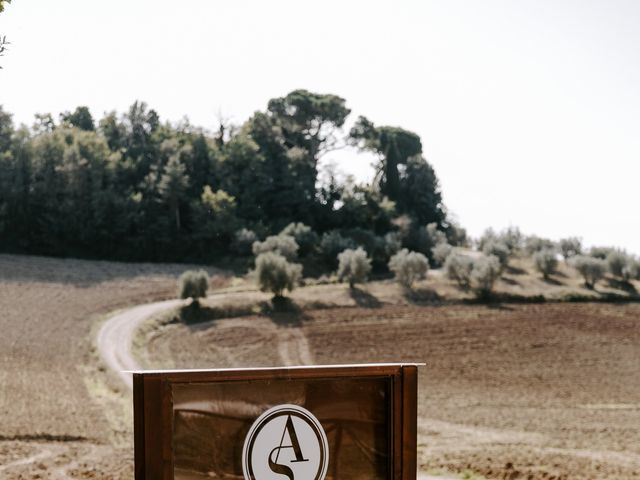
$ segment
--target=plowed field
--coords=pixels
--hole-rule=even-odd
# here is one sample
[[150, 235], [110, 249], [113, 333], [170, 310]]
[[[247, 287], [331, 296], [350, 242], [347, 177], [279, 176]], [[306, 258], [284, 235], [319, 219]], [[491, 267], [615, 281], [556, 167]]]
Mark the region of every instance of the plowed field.
[[181, 265], [131, 264], [0, 255], [0, 479], [41, 479], [87, 478], [98, 479], [132, 479], [132, 466], [130, 392], [119, 390], [119, 383], [113, 382], [96, 370], [92, 349], [93, 341], [92, 329], [102, 316], [117, 309], [175, 295], [176, 277], [189, 266]]
[[640, 306], [631, 304], [542, 304], [538, 305], [468, 306], [387, 306], [317, 310], [306, 313], [219, 320], [191, 326], [176, 324], [165, 326], [150, 337], [148, 364], [178, 367], [225, 367], [303, 363], [327, 363], [403, 361], [424, 361], [428, 365], [421, 370], [419, 400], [420, 462], [423, 470], [474, 471], [489, 478], [560, 479], [640, 479]]

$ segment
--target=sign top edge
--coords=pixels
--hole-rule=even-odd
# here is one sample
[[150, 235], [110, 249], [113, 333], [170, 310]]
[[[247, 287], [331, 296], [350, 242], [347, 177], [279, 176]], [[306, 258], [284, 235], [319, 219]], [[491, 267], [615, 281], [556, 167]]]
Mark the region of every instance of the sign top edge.
[[126, 370], [122, 373], [141, 374], [181, 373], [214, 372], [240, 372], [259, 371], [282, 370], [317, 369], [329, 369], [369, 367], [381, 367], [426, 366], [426, 363], [404, 362], [399, 363], [375, 363], [353, 364], [310, 365], [283, 366], [265, 367], [247, 367], [231, 368], [209, 369], [168, 369], [164, 370], [152, 369]]

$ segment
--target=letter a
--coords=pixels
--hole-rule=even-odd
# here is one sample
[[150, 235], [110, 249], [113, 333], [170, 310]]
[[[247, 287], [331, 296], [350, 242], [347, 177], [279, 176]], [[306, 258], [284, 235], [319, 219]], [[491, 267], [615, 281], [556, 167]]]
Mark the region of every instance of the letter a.
[[[287, 465], [277, 464], [281, 450], [290, 448], [294, 450], [295, 459], [290, 463], [305, 462], [309, 459], [305, 459], [301, 450], [299, 442], [291, 416], [289, 415], [281, 438], [280, 445], [272, 450], [269, 455], [269, 466], [273, 472], [287, 476], [291, 480], [295, 480], [293, 471]], [[283, 445], [285, 436], [288, 433], [291, 445]], [[273, 460], [273, 454], [277, 451], [275, 460]]]

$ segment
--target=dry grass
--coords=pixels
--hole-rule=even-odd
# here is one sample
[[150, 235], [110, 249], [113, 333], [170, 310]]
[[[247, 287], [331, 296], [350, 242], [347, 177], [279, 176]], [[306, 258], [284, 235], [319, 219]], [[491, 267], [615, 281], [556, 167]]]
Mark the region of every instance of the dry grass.
[[[126, 465], [122, 478], [130, 478], [131, 453], [128, 449], [122, 461], [122, 451], [116, 455], [108, 444], [114, 439], [112, 412], [105, 409], [104, 399], [115, 392], [104, 379], [96, 378], [92, 350], [92, 327], [102, 316], [113, 310], [157, 299], [174, 296], [176, 278], [187, 267], [179, 265], [134, 264], [72, 260], [6, 255], [0, 255], [0, 466], [25, 456], [50, 452], [38, 461], [45, 466], [59, 461], [58, 470], [50, 478], [65, 478], [64, 465], [80, 469], [75, 463], [81, 457], [94, 454], [96, 466], [106, 461], [111, 472], [103, 478], [120, 478], [118, 473]], [[17, 477], [30, 466], [0, 470], [0, 478]], [[130, 425], [125, 425], [121, 436], [131, 437]]]

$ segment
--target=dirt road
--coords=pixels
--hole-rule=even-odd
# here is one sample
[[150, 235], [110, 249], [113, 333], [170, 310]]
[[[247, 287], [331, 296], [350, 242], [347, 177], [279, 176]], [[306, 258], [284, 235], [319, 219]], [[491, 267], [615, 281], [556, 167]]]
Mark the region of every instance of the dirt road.
[[108, 368], [122, 380], [128, 387], [132, 389], [132, 377], [129, 371], [141, 369], [131, 353], [131, 348], [135, 333], [142, 323], [153, 315], [161, 311], [179, 306], [184, 301], [178, 300], [167, 300], [138, 306], [113, 315], [106, 320], [100, 329], [96, 341], [97, 348], [101, 358]]

